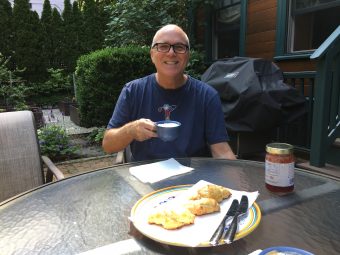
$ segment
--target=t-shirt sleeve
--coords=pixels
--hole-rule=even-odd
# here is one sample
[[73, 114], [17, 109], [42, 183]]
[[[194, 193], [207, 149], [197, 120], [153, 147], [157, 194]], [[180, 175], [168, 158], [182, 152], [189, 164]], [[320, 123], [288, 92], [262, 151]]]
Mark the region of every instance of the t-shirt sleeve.
[[227, 142], [229, 139], [229, 137], [227, 133], [225, 122], [220, 99], [218, 94], [215, 94], [208, 103], [205, 114], [206, 114], [206, 124], [205, 122], [206, 128], [206, 135], [208, 144], [211, 145], [217, 143], [223, 142]]
[[129, 122], [130, 122], [130, 112], [129, 95], [129, 91], [127, 86], [124, 86], [118, 99], [111, 118], [107, 126], [107, 129], [116, 128], [120, 127], [124, 125]]

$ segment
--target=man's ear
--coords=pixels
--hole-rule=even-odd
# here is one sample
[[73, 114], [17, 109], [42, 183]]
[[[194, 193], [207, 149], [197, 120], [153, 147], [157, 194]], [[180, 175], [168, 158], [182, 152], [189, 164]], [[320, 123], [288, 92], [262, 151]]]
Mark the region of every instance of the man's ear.
[[154, 59], [154, 52], [151, 48], [150, 50], [150, 55], [153, 65], [155, 63], [153, 57]]

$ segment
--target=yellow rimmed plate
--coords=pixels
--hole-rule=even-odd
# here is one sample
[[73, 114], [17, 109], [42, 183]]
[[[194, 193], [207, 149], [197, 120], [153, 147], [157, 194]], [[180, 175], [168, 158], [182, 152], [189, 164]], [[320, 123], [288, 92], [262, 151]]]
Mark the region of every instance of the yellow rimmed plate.
[[[146, 195], [136, 202], [131, 211], [131, 219], [135, 227], [144, 235], [154, 240], [165, 244], [188, 247], [207, 247], [211, 246], [209, 240], [214, 231], [211, 227], [211, 222], [215, 220], [219, 213], [214, 213], [196, 217], [194, 224], [174, 230], [167, 230], [157, 225], [147, 223], [148, 216], [154, 208], [170, 201], [174, 199], [183, 192], [189, 189], [193, 185], [181, 185], [179, 186], [175, 186], [169, 187], [152, 192]], [[239, 223], [239, 227], [234, 240], [240, 239], [248, 235], [259, 225], [261, 218], [261, 212], [259, 207], [255, 202]]]

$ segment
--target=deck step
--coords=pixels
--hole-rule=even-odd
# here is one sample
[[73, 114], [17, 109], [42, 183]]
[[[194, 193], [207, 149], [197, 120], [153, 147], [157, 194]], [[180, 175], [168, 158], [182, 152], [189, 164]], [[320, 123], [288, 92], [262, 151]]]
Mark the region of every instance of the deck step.
[[311, 166], [309, 161], [300, 161], [302, 162], [297, 162], [296, 165], [297, 168], [305, 169], [310, 171], [314, 171], [314, 172], [327, 175], [340, 179], [340, 166], [330, 164], [326, 163], [324, 167], [319, 167]]

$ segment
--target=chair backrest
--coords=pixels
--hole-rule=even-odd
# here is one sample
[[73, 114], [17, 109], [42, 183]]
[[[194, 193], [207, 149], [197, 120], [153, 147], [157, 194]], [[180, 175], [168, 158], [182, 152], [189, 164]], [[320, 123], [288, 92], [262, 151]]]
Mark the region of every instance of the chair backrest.
[[0, 201], [1, 201], [43, 184], [44, 182], [41, 158], [34, 118], [32, 111], [17, 111], [15, 112], [10, 112], [0, 113]]

